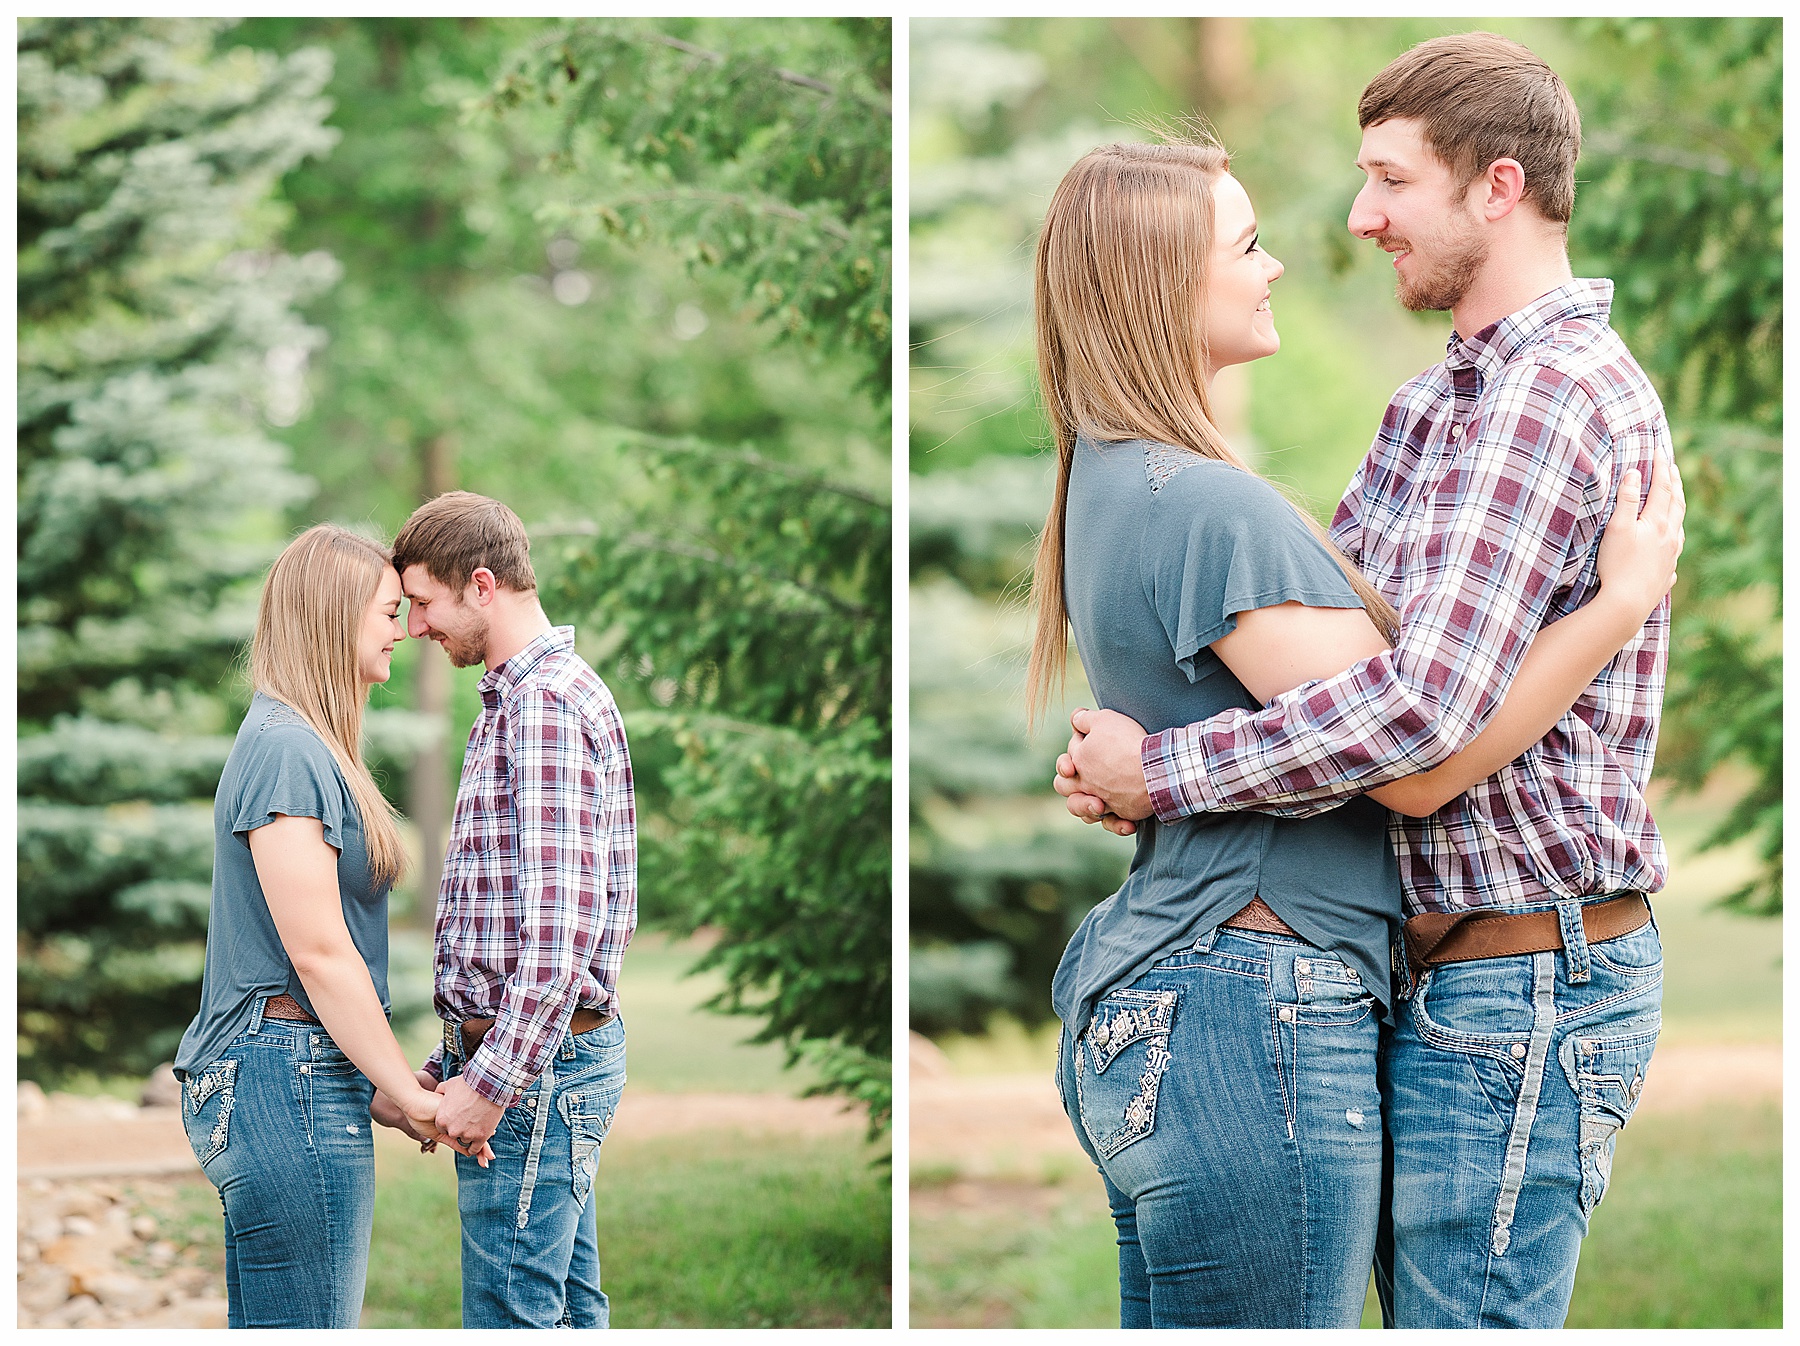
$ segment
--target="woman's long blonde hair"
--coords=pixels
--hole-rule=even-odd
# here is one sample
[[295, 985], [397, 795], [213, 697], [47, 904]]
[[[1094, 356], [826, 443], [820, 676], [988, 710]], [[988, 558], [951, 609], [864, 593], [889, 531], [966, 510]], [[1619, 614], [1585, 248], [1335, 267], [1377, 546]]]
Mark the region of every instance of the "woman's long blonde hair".
[[320, 524], [305, 531], [284, 549], [266, 576], [249, 657], [249, 675], [255, 689], [292, 708], [321, 736], [345, 777], [363, 825], [371, 871], [378, 881], [393, 883], [405, 868], [405, 855], [397, 814], [377, 785], [362, 758], [361, 743], [367, 689], [358, 678], [358, 635], [364, 614], [377, 593], [384, 570], [391, 569], [389, 553], [377, 543], [336, 525]]
[[[1229, 169], [1228, 153], [1208, 136], [1155, 144], [1122, 143], [1095, 148], [1068, 171], [1051, 199], [1035, 255], [1035, 308], [1038, 375], [1059, 458], [1053, 501], [1038, 544], [1032, 585], [1036, 622], [1027, 682], [1028, 714], [1033, 724], [1063, 680], [1067, 648], [1067, 614], [1063, 582], [1066, 499], [1077, 433], [1105, 443], [1141, 439], [1173, 445], [1251, 472], [1217, 428], [1208, 396], [1209, 365], [1203, 311], [1214, 230], [1214, 186]], [[1296, 505], [1296, 511], [1338, 560], [1377, 628], [1392, 642], [1399, 624], [1394, 610], [1330, 543], [1322, 527]]]

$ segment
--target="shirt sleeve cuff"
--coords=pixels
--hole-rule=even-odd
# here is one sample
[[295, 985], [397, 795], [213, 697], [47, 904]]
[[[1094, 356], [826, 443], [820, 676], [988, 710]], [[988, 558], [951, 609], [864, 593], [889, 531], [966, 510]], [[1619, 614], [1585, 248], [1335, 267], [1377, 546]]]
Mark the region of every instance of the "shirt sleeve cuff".
[[1156, 817], [1162, 822], [1173, 823], [1200, 810], [1190, 805], [1177, 773], [1178, 767], [1175, 735], [1180, 731], [1172, 729], [1146, 736], [1141, 745], [1140, 752], [1147, 788]]
[[443, 1052], [441, 1043], [431, 1054], [423, 1064], [421, 1068], [427, 1073], [432, 1075], [441, 1082], [444, 1077], [442, 1062]]
[[500, 1073], [491, 1069], [492, 1055], [484, 1044], [465, 1064], [461, 1077], [475, 1093], [487, 1101], [504, 1108], [514, 1106], [525, 1091], [521, 1088], [516, 1088]]

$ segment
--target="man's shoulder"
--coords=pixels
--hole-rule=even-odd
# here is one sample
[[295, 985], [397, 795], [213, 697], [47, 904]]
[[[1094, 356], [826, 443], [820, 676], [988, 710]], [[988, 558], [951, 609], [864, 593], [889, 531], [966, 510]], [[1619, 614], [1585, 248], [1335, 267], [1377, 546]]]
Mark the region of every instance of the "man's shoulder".
[[538, 712], [611, 725], [620, 720], [616, 701], [603, 679], [589, 664], [571, 649], [551, 650], [516, 687], [511, 700], [518, 706], [533, 705]]
[[1603, 315], [1575, 313], [1548, 327], [1540, 339], [1519, 354], [1505, 371], [1510, 380], [1562, 386], [1577, 392], [1590, 404], [1593, 412], [1609, 423], [1624, 421], [1639, 422], [1663, 417], [1663, 407], [1653, 384], [1622, 339]]

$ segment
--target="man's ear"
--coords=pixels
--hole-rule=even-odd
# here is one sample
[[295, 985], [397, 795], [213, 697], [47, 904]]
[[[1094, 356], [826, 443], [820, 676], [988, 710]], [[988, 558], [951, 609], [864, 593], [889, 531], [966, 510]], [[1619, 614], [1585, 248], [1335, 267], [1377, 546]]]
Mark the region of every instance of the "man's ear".
[[497, 581], [492, 571], [485, 567], [477, 567], [471, 574], [470, 583], [476, 590], [474, 601], [476, 605], [485, 606], [492, 601], [497, 591]]
[[1494, 222], [1506, 217], [1518, 206], [1524, 195], [1525, 187], [1525, 174], [1522, 166], [1516, 159], [1503, 158], [1493, 161], [1477, 180], [1476, 208], [1487, 221]]

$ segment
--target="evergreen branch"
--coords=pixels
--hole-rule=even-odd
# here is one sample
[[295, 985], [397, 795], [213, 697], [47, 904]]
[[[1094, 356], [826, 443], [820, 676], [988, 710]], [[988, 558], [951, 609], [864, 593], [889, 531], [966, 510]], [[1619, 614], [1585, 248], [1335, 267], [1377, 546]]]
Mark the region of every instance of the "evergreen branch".
[[[640, 531], [629, 534], [617, 541], [619, 546], [683, 557], [732, 573], [751, 575], [778, 585], [786, 585], [809, 595], [853, 618], [866, 621], [874, 615], [871, 609], [777, 570], [742, 561], [712, 549]], [[531, 536], [601, 536], [603, 531], [598, 523], [586, 520], [527, 530]]]
[[756, 198], [739, 193], [693, 189], [640, 194], [621, 199], [618, 204], [623, 206], [650, 205], [672, 202], [696, 202], [733, 206], [749, 214], [765, 214], [814, 225], [842, 242], [852, 242], [853, 234], [835, 218], [811, 216], [793, 207], [764, 198]]

